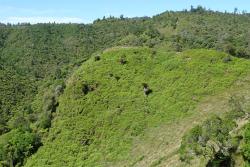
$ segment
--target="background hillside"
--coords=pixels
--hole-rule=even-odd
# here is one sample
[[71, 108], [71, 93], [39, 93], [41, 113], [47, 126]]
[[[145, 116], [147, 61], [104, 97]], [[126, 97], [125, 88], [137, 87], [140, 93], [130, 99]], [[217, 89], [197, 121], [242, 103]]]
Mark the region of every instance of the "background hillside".
[[[154, 153], [134, 155], [133, 148], [140, 150], [142, 143], [147, 148], [147, 141], [151, 142], [146, 132], [158, 127], [170, 127], [175, 122], [190, 118], [195, 119], [196, 109], [201, 103], [203, 99], [229, 91], [239, 81], [243, 80], [249, 76], [250, 41], [250, 14], [224, 13], [209, 11], [197, 6], [189, 11], [173, 12], [169, 11], [151, 18], [146, 17], [140, 18], [105, 18], [96, 20], [93, 24], [38, 24], [0, 25], [0, 132], [0, 161], [3, 166], [50, 166], [119, 166], [124, 164], [128, 166], [145, 166], [144, 162], [150, 161], [153, 165], [160, 165], [163, 161], [168, 162], [166, 156], [151, 157]], [[243, 161], [249, 161], [249, 128], [242, 132], [244, 144], [241, 154], [245, 156]], [[212, 111], [203, 118], [208, 118], [211, 114], [220, 112]], [[170, 144], [163, 147], [169, 149], [175, 146]], [[144, 94], [144, 88], [150, 92]], [[244, 114], [249, 110], [245, 106]], [[160, 129], [159, 133], [163, 133], [164, 129]], [[235, 121], [236, 116], [229, 121]]]

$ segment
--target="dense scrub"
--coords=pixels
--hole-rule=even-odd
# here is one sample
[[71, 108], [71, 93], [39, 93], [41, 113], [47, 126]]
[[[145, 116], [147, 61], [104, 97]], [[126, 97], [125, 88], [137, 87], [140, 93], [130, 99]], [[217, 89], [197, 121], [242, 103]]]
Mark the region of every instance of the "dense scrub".
[[[118, 42], [129, 34], [134, 35], [136, 39], [146, 31], [158, 31], [146, 25], [140, 19], [134, 20], [123, 20], [111, 18], [110, 19], [97, 22], [93, 25], [61, 24], [43, 24], [31, 25], [27, 24], [19, 25], [4, 25], [0, 27], [0, 83], [0, 135], [1, 135], [16, 129], [21, 123], [16, 124], [17, 120], [22, 120], [31, 126], [33, 132], [39, 135], [43, 135], [43, 130], [47, 131], [51, 124], [51, 120], [58, 104], [57, 99], [60, 94], [57, 93], [59, 87], [64, 87], [64, 82], [68, 76], [94, 53], [116, 45]], [[144, 35], [146, 37], [151, 40], [151, 37]], [[158, 34], [154, 38], [160, 38]], [[139, 44], [143, 44], [147, 41], [143, 41]]]
[[[243, 59], [237, 59], [233, 56], [248, 59], [250, 54], [249, 27], [250, 27], [249, 14], [224, 13], [209, 11], [200, 7], [191, 11], [173, 12], [165, 12], [152, 18], [147, 17], [137, 18], [105, 18], [96, 20], [93, 24], [38, 24], [0, 25], [0, 135], [0, 139], [5, 147], [11, 140], [16, 138], [12, 134], [21, 127], [20, 135], [27, 133], [43, 139], [46, 144], [51, 142], [56, 138], [52, 135], [61, 131], [56, 132], [57, 120], [48, 138], [49, 130], [53, 124], [52, 120], [58, 116], [57, 110], [63, 110], [58, 119], [62, 119], [66, 104], [65, 97], [70, 94], [75, 99], [87, 98], [80, 102], [76, 100], [77, 106], [85, 109], [74, 114], [77, 108], [68, 108], [70, 115], [84, 114], [75, 120], [86, 124], [81, 128], [85, 129], [81, 141], [82, 145], [87, 145], [84, 150], [87, 165], [99, 158], [98, 154], [91, 157], [97, 145], [91, 149], [91, 143], [95, 143], [95, 137], [104, 134], [95, 130], [100, 124], [101, 130], [113, 128], [114, 138], [104, 137], [103, 142], [98, 142], [104, 145], [104, 153], [113, 152], [107, 155], [107, 161], [111, 161], [125, 158], [130, 145], [131, 138], [140, 134], [150, 126], [157, 126], [163, 122], [167, 122], [188, 115], [200, 98], [230, 87], [237, 78], [243, 76], [247, 73], [248, 65]], [[6, 162], [4, 158], [0, 159], [7, 166], [22, 164], [28, 156], [34, 153], [36, 149], [29, 150], [21, 149], [20, 157]], [[67, 80], [80, 65], [89, 60], [78, 72], [78, 77], [82, 82], [74, 81], [80, 85], [74, 86], [70, 83], [64, 83], [76, 79]], [[125, 48], [132, 46], [153, 48], [151, 49], [132, 49], [103, 53], [107, 48], [118, 46]], [[106, 143], [120, 140], [124, 134], [128, 136], [119, 146], [116, 151], [112, 152], [113, 146]], [[203, 48], [227, 52], [229, 55], [213, 51], [198, 50], [194, 51], [185, 50]], [[123, 114], [125, 110], [142, 111], [122, 116], [119, 121], [119, 115]], [[97, 107], [100, 112], [113, 109], [105, 115], [96, 115]], [[118, 125], [109, 127], [109, 121], [114, 118]], [[0, 152], [11, 155], [11, 151], [2, 151], [3, 147], [0, 147]], [[36, 148], [42, 144], [34, 144], [32, 139], [30, 144]], [[122, 127], [126, 132], [115, 133]], [[94, 96], [99, 90], [99, 99]], [[91, 112], [89, 120], [84, 122]], [[22, 152], [28, 152], [24, 157]], [[111, 64], [106, 57], [110, 57]], [[67, 95], [64, 95], [65, 86]], [[133, 120], [129, 117], [134, 114]], [[100, 122], [97, 118], [105, 120]], [[176, 54], [175, 51], [184, 53]], [[80, 147], [76, 144], [76, 150]], [[94, 78], [89, 77], [95, 74]], [[80, 148], [77, 152], [81, 152]]]
[[111, 21], [106, 21], [98, 22], [92, 25], [66, 25], [48, 24], [28, 25], [6, 26], [1, 27], [0, 35], [4, 36], [0, 52], [1, 67], [0, 76], [1, 82], [0, 89], [2, 93], [0, 96], [1, 109], [0, 113], [2, 118], [6, 121], [8, 121], [8, 116], [25, 109], [25, 107], [29, 106], [35, 95], [37, 94], [39, 86], [44, 84], [53, 84], [54, 80], [65, 79], [72, 70], [80, 65], [89, 58], [92, 53], [108, 48], [115, 45], [119, 41], [130, 33], [136, 36], [142, 34], [146, 31], [153, 31], [142, 22], [129, 20], [125, 21], [117, 20]]
[[243, 155], [246, 161], [246, 166], [250, 166], [250, 123], [248, 123], [245, 128], [244, 133], [244, 143], [242, 145]]
[[181, 51], [186, 49], [195, 48], [212, 48], [218, 50], [224, 51], [234, 56], [248, 58], [250, 58], [250, 44], [249, 37], [250, 33], [249, 28], [249, 14], [245, 13], [244, 14], [232, 13], [223, 13], [206, 10], [200, 7], [199, 10], [191, 10], [191, 12], [186, 11], [178, 12], [166, 12], [154, 17], [153, 22], [159, 30], [166, 37], [165, 45], [173, 47], [177, 51]]
[[[244, 155], [248, 162], [248, 152], [248, 128], [246, 128], [245, 136], [240, 133], [241, 132], [234, 131], [237, 127], [236, 121], [247, 117], [249, 113], [249, 107], [247, 110], [243, 109], [244, 98], [240, 98], [235, 96], [232, 96], [229, 101], [231, 107], [231, 111], [224, 114], [223, 117], [213, 116], [201, 124], [196, 126], [188, 132], [183, 137], [181, 146], [179, 151], [180, 153], [180, 159], [185, 162], [189, 163], [195, 158], [200, 158], [207, 167], [218, 167], [223, 166], [228, 167], [235, 166], [234, 154]], [[242, 143], [243, 135], [245, 139]]]
[[[67, 82], [65, 92], [59, 99], [60, 105], [48, 137], [43, 146], [28, 161], [26, 166], [44, 166], [48, 165], [59, 166], [103, 166], [108, 165], [113, 162], [120, 161], [130, 158], [131, 141], [136, 137], [140, 137], [149, 128], [170, 122], [195, 113], [191, 112], [202, 97], [224, 90], [229, 87], [240, 77], [245, 75], [248, 71], [249, 62], [243, 59], [233, 58], [231, 62], [226, 63], [222, 60], [228, 55], [217, 51], [197, 50], [191, 50], [180, 54], [161, 52], [154, 53], [152, 50], [145, 48], [125, 48], [123, 49], [112, 49], [103, 53], [98, 62], [93, 58], [83, 64]], [[145, 96], [144, 92], [145, 85], [153, 91], [149, 94]], [[120, 64], [120, 58], [126, 59], [126, 64]], [[120, 77], [119, 81], [114, 77]]]

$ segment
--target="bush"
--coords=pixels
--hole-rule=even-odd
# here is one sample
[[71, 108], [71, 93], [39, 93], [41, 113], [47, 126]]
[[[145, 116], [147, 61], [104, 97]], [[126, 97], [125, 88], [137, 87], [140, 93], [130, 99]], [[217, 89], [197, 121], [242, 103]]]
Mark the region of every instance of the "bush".
[[240, 58], [250, 58], [250, 56], [247, 52], [245, 48], [239, 48], [236, 52], [236, 56]]
[[36, 151], [41, 144], [40, 137], [34, 133], [28, 132], [21, 129], [16, 129], [0, 137], [0, 162], [7, 164], [9, 165], [7, 166], [23, 165], [24, 159]]
[[228, 63], [228, 62], [232, 61], [232, 60], [231, 56], [228, 56], [224, 58], [223, 61], [224, 63]]
[[244, 157], [250, 164], [250, 123], [248, 123], [245, 129], [244, 136], [244, 143], [242, 148]]
[[149, 88], [148, 84], [144, 83], [142, 84], [144, 93], [147, 97], [150, 93], [152, 93], [152, 89]]
[[183, 161], [187, 161], [187, 162], [191, 160], [193, 156], [198, 154], [200, 153], [199, 149], [200, 151], [199, 147], [201, 147], [198, 143], [199, 139], [201, 138], [202, 132], [202, 128], [200, 126], [196, 126], [188, 133], [184, 136], [183, 135], [181, 146], [179, 151], [180, 155], [180, 159]]
[[29, 123], [27, 119], [25, 117], [21, 116], [17, 116], [17, 117], [12, 118], [8, 123], [9, 128], [12, 129], [19, 129], [17, 128], [29, 131], [30, 129]]
[[98, 55], [94, 57], [95, 62], [96, 61], [98, 61], [102, 58]]
[[120, 58], [120, 60], [119, 61], [121, 65], [125, 65], [127, 62], [124, 55]]
[[0, 119], [0, 135], [1, 135], [7, 132], [8, 130], [6, 122], [1, 116]]
[[236, 56], [236, 49], [233, 45], [229, 44], [228, 45], [227, 44], [225, 49], [226, 53], [227, 53], [233, 56]]
[[223, 119], [219, 117], [215, 116], [205, 121], [201, 126], [197, 126], [195, 127], [183, 137], [180, 149], [180, 159], [187, 162], [191, 160], [194, 156], [201, 155], [207, 157], [212, 157], [216, 155], [217, 153], [222, 152], [222, 156], [226, 156], [230, 155], [232, 150], [236, 147], [237, 148], [238, 147], [234, 145], [240, 144], [236, 142], [230, 137], [229, 133], [236, 125], [233, 120]]
[[47, 111], [48, 112], [44, 112], [40, 117], [38, 123], [38, 127], [44, 129], [50, 128], [51, 127], [51, 123], [52, 117], [51, 112]]

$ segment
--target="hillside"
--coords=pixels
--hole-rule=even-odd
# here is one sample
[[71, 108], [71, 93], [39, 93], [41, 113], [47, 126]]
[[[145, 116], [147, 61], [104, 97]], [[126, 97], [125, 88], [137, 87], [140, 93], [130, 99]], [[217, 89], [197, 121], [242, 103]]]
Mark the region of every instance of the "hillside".
[[[92, 24], [34, 24], [0, 25], [0, 166], [144, 166], [183, 166], [187, 158], [197, 164], [217, 163], [217, 166], [229, 159], [236, 163], [250, 164], [250, 125], [248, 125], [249, 97], [250, 19], [250, 13], [225, 13], [208, 10], [200, 7], [176, 12], [168, 11], [153, 17], [129, 18], [122, 16], [118, 18], [112, 17], [95, 20]], [[217, 124], [223, 124], [224, 131], [217, 126], [205, 129], [210, 122]], [[213, 152], [214, 146], [207, 146], [211, 141], [222, 147], [218, 151]], [[231, 152], [225, 151], [224, 146], [226, 142], [234, 146]], [[218, 133], [222, 138], [208, 138]], [[231, 143], [231, 139], [240, 142], [236, 146]], [[200, 138], [204, 138], [205, 142], [200, 143]], [[232, 136], [230, 131], [238, 131]], [[211, 150], [208, 154], [203, 150]], [[219, 118], [211, 117], [216, 114]], [[226, 153], [221, 156], [220, 152]]]
[[[239, 79], [244, 77], [249, 71], [248, 67], [250, 62], [243, 59], [233, 58], [232, 62], [225, 62], [226, 54], [220, 52], [203, 50], [192, 50], [181, 53], [153, 52], [149, 49], [145, 48], [127, 48], [123, 49], [112, 49], [102, 54], [98, 62], [93, 58], [82, 65], [67, 82], [65, 91], [59, 99], [59, 107], [55, 116], [48, 136], [44, 142], [44, 146], [41, 147], [36, 154], [29, 159], [26, 166], [109, 166], [114, 163], [125, 161], [127, 165], [132, 164], [134, 160], [139, 159], [144, 156], [143, 153], [134, 157], [131, 153], [135, 140], [147, 140], [144, 135], [151, 128], [167, 125], [171, 128], [171, 124], [177, 121], [180, 122], [186, 118], [196, 114], [195, 108], [201, 100], [208, 96], [217, 94], [228, 89]], [[144, 94], [142, 83], [146, 83], [152, 91], [147, 95]]]
[[[5, 93], [0, 95], [0, 100], [1, 108], [0, 112], [2, 121], [9, 121], [9, 115], [19, 115], [15, 113], [20, 111], [29, 112], [26, 108], [33, 108], [29, 105], [34, 99], [35, 95], [39, 93], [39, 89], [43, 89], [48, 86], [58, 82], [62, 82], [71, 72], [89, 58], [94, 52], [114, 46], [115, 44], [129, 33], [139, 35], [148, 29], [151, 29], [141, 23], [128, 20], [126, 21], [118, 21], [115, 23], [110, 22], [98, 23], [91, 25], [78, 25], [74, 24], [70, 25], [50, 24], [27, 25], [5, 26], [0, 27], [1, 40], [0, 51], [0, 77], [1, 81], [0, 90]], [[138, 29], [134, 31], [134, 25]], [[123, 28], [127, 25], [127, 29]], [[107, 27], [113, 27], [111, 29]]]

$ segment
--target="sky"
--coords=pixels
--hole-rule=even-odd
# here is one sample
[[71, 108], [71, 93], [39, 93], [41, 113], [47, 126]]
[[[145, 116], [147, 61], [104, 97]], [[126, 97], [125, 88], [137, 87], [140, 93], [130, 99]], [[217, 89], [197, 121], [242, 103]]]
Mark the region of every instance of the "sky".
[[29, 22], [33, 24], [38, 23], [56, 22], [59, 23], [90, 23], [98, 18], [102, 18], [104, 16], [110, 16], [110, 15], [118, 17], [123, 14], [126, 17], [155, 16], [153, 15], [159, 14], [167, 10], [173, 10], [173, 11], [186, 9], [190, 9], [190, 5], [196, 6], [201, 5], [209, 9], [221, 11], [232, 11], [237, 7], [240, 11], [245, 10], [250, 12], [250, 0], [0, 0], [0, 22], [4, 23], [8, 23]]

